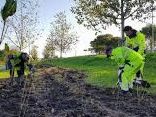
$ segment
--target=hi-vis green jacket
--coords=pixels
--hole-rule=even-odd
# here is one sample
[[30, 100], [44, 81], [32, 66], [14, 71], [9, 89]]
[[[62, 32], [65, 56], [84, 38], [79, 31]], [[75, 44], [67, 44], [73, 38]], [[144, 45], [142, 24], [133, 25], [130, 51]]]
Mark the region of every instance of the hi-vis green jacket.
[[146, 48], [145, 35], [143, 33], [139, 32], [137, 32], [135, 37], [130, 38], [127, 36], [126, 35], [125, 46], [130, 48], [134, 50], [143, 56], [144, 56], [144, 53]]
[[16, 53], [13, 58], [14, 59], [10, 59], [11, 64], [13, 68], [14, 69], [19, 70], [20, 69], [19, 65], [21, 61], [19, 58], [20, 54], [21, 53]]
[[140, 55], [140, 54], [133, 50], [127, 47], [123, 47], [125, 46], [121, 47], [118, 47], [114, 49], [113, 48], [111, 59], [114, 59], [116, 63], [120, 66], [121, 65], [127, 64], [134, 65], [141, 64], [139, 63], [143, 62], [144, 59], [143, 56]]

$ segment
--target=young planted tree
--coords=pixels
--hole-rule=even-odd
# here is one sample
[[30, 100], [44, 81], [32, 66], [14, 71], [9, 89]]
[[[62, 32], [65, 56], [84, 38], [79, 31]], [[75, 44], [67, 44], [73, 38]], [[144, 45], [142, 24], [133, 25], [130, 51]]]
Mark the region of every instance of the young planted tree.
[[71, 10], [76, 16], [76, 17], [78, 23], [88, 27], [88, 28], [92, 28], [98, 30], [98, 32], [101, 28], [105, 29], [107, 25], [108, 26], [114, 24], [118, 26], [119, 24], [121, 27], [122, 40], [123, 38], [124, 40], [124, 35], [123, 30], [125, 23], [125, 21], [129, 18], [133, 19], [131, 20], [137, 19], [143, 21], [151, 15], [151, 11], [154, 10], [155, 10], [155, 5], [154, 7], [155, 0], [73, 0], [75, 1], [75, 5]]
[[21, 52], [24, 49], [29, 47], [29, 55], [30, 53], [30, 45], [34, 43], [34, 41], [38, 38], [37, 27], [37, 19], [38, 13], [37, 15], [38, 1], [36, 0], [18, 0], [17, 2], [18, 8], [16, 14], [13, 18], [9, 20], [9, 27], [8, 32], [9, 30], [9, 35], [7, 36], [7, 40], [8, 38]]
[[77, 38], [76, 33], [72, 32], [71, 28], [72, 30], [71, 24], [67, 22], [67, 18], [66, 17], [65, 12], [61, 12], [57, 14], [56, 13], [55, 19], [56, 20], [51, 23], [51, 29], [49, 37], [47, 40], [49, 40], [54, 46], [55, 50], [59, 51], [60, 52], [60, 56], [62, 59], [62, 54], [66, 52], [71, 49], [71, 46], [75, 44], [76, 44], [77, 40], [78, 42]]
[[33, 61], [37, 61], [38, 59], [38, 54], [37, 49], [38, 47], [37, 46], [33, 46], [31, 50], [31, 54], [30, 52], [31, 56], [31, 57]]
[[6, 28], [6, 24], [8, 17], [14, 15], [16, 11], [17, 5], [17, 1], [15, 0], [6, 0], [6, 2], [4, 6], [1, 11], [1, 15], [3, 20], [3, 24], [2, 33], [0, 39], [0, 46], [1, 44], [4, 39], [4, 35], [7, 29]]
[[97, 36], [94, 40], [90, 42], [92, 49], [96, 52], [94, 53], [100, 54], [104, 53], [104, 50], [109, 46], [111, 46], [113, 49], [113, 47], [117, 47], [118, 45], [118, 43], [119, 37], [113, 37], [113, 35], [109, 34], [104, 34], [106, 35], [101, 35]]
[[56, 57], [55, 56], [55, 50], [54, 46], [53, 41], [52, 41], [49, 39], [47, 39], [47, 43], [44, 49], [43, 55], [45, 59], [52, 58]]

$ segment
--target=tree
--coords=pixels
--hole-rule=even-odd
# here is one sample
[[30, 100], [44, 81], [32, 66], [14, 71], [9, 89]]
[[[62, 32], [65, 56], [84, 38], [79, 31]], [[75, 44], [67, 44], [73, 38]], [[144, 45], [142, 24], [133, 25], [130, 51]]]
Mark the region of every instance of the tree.
[[[151, 52], [153, 48], [154, 49], [156, 46], [156, 25], [149, 24], [147, 25], [146, 26], [142, 28], [141, 32], [142, 32], [146, 35], [147, 43], [148, 41], [147, 45], [147, 48], [150, 48]], [[154, 42], [152, 42], [152, 28], [154, 31], [153, 30], [154, 33]]]
[[38, 47], [37, 46], [33, 46], [31, 52], [31, 57], [33, 61], [37, 61], [38, 59], [38, 54], [37, 49]]
[[55, 49], [52, 41], [48, 40], [47, 39], [47, 43], [44, 49], [43, 55], [45, 59], [52, 58], [56, 57], [55, 56]]
[[6, 33], [7, 29], [5, 29], [7, 20], [9, 16], [11, 16], [15, 14], [17, 6], [17, 1], [15, 0], [6, 0], [6, 2], [4, 6], [1, 11], [1, 15], [3, 20], [3, 25], [2, 32], [0, 40], [0, 46], [1, 44], [4, 39], [5, 31]]
[[37, 15], [38, 1], [36, 0], [18, 0], [17, 2], [18, 8], [16, 14], [13, 18], [8, 21], [9, 25], [9, 30], [8, 28], [9, 34], [6, 38], [9, 39], [21, 52], [24, 49], [29, 47], [29, 54], [30, 52], [30, 45], [34, 43], [34, 42], [38, 37], [39, 33], [37, 33]]
[[129, 18], [133, 19], [131, 20], [137, 19], [143, 21], [148, 18], [151, 14], [151, 11], [156, 9], [154, 5], [155, 1], [156, 0], [73, 0], [75, 1], [75, 5], [71, 10], [76, 16], [77, 21], [79, 24], [83, 24], [89, 28], [92, 28], [99, 31], [100, 30], [99, 27], [105, 29], [106, 27], [106, 26], [114, 24], [118, 26], [119, 24], [121, 25], [121, 29], [122, 39], [124, 39], [124, 34], [123, 30], [125, 23], [125, 21]]
[[118, 46], [118, 43], [119, 37], [113, 37], [113, 35], [109, 34], [104, 34], [106, 35], [101, 35], [97, 36], [94, 40], [90, 42], [91, 46], [95, 52], [96, 53], [100, 54], [104, 53], [105, 48], [108, 46], [114, 47], [113, 48]]
[[55, 50], [56, 50], [60, 52], [60, 56], [62, 59], [62, 54], [66, 52], [71, 49], [71, 46], [77, 44], [75, 43], [79, 40], [77, 40], [77, 36], [75, 32], [72, 32], [71, 28], [72, 30], [71, 24], [67, 22], [67, 18], [66, 17], [65, 12], [59, 12], [59, 13], [55, 15], [55, 22], [54, 20], [51, 24], [51, 29], [49, 37], [47, 40], [51, 41], [53, 43]]

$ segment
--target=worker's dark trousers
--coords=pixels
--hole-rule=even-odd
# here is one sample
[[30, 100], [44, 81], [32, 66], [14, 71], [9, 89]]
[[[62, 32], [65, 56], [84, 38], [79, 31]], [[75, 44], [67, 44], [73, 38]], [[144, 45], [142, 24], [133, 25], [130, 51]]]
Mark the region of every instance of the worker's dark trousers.
[[24, 76], [24, 68], [19, 69], [21, 70], [17, 70], [17, 72], [18, 78], [16, 80], [19, 85], [22, 85], [23, 84]]

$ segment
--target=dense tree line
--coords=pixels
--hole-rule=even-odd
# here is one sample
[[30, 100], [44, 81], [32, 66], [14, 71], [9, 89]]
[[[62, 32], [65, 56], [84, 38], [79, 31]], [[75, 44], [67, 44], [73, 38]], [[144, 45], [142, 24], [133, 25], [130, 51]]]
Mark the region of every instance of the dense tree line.
[[90, 42], [91, 46], [95, 53], [100, 54], [104, 53], [105, 49], [109, 46], [112, 46], [110, 47], [114, 48], [118, 46], [118, 42], [120, 38], [118, 37], [113, 37], [113, 35], [109, 34], [104, 34], [106, 35], [101, 35], [97, 36], [94, 40]]

